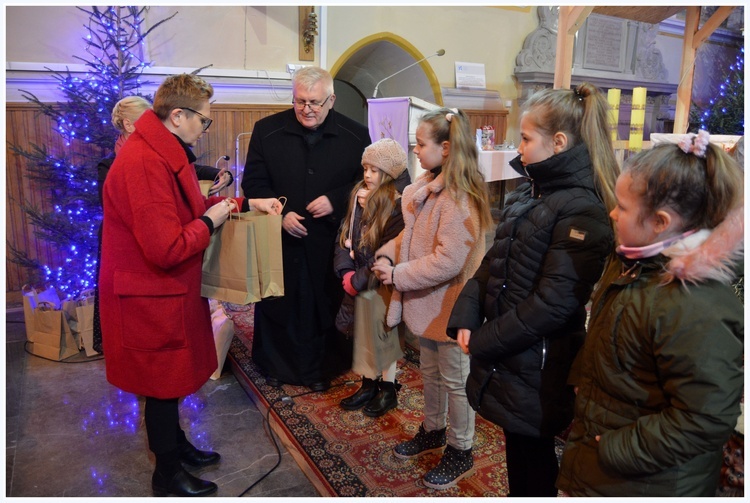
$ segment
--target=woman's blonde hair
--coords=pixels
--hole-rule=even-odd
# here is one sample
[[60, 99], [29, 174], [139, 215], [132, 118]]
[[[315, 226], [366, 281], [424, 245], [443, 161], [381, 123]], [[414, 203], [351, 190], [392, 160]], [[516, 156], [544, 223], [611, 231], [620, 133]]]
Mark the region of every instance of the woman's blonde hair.
[[464, 192], [474, 204], [479, 212], [481, 230], [491, 229], [493, 222], [489, 207], [489, 198], [486, 183], [483, 176], [479, 170], [477, 149], [475, 136], [471, 132], [468, 116], [461, 110], [455, 109], [440, 108], [426, 112], [419, 120], [420, 124], [427, 124], [430, 128], [431, 136], [435, 143], [441, 144], [446, 141], [450, 143], [449, 154], [442, 165], [442, 172], [445, 182], [446, 189], [455, 197]]
[[129, 96], [118, 101], [113, 108], [111, 118], [113, 126], [121, 133], [125, 133], [124, 120], [127, 119], [134, 123], [142, 115], [145, 110], [151, 108], [151, 104], [144, 98], [140, 96]]
[[[394, 179], [388, 174], [380, 170], [380, 185], [368, 195], [361, 217], [360, 226], [361, 231], [360, 242], [356, 243], [356, 247], [374, 250], [379, 247], [387, 223], [396, 206], [399, 195]], [[339, 243], [342, 248], [347, 248], [346, 241], [351, 238], [350, 222], [357, 205], [357, 192], [367, 186], [363, 179], [353, 189], [350, 195], [350, 201], [346, 215], [342, 221], [339, 238]], [[355, 243], [352, 243], [352, 248], [355, 248]]]
[[586, 145], [593, 168], [596, 189], [607, 210], [611, 211], [615, 206], [614, 188], [619, 172], [619, 167], [615, 157], [608, 126], [608, 102], [595, 86], [585, 82], [572, 89], [546, 89], [533, 94], [524, 105], [524, 112], [534, 124], [537, 130], [545, 136], [551, 137], [558, 132], [564, 132], [568, 138], [568, 148], [572, 148], [582, 142]]

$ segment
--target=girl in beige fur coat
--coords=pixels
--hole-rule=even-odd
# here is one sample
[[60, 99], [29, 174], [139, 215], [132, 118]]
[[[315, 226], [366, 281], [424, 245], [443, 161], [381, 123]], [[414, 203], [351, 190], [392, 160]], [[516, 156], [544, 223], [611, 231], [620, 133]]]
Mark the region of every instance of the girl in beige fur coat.
[[[375, 256], [385, 255], [389, 259], [379, 258], [372, 269], [384, 284], [395, 285], [387, 316], [387, 324], [395, 327], [402, 319], [420, 341], [420, 367], [424, 389], [424, 421], [415, 437], [395, 446], [395, 456], [402, 459], [412, 459], [429, 452], [445, 451], [439, 464], [423, 476], [426, 487], [441, 489], [453, 486], [461, 479], [473, 473], [472, 447], [475, 415], [466, 398], [465, 387], [469, 369], [469, 358], [446, 333], [448, 319], [455, 300], [480, 263], [485, 251], [484, 234], [491, 224], [486, 186], [478, 167], [478, 155], [467, 116], [459, 110], [439, 109], [423, 115], [417, 128], [415, 153], [426, 172], [403, 191], [402, 204], [405, 229], [377, 252]], [[449, 417], [451, 430], [446, 432]]]

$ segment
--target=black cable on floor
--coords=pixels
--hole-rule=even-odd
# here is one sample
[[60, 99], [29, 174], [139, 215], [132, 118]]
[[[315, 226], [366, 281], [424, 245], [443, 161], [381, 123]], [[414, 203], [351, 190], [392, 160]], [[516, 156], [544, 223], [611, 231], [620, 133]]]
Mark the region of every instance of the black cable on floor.
[[[237, 496], [241, 497], [245, 495], [264, 479], [268, 476], [280, 465], [282, 456], [279, 445], [276, 440], [276, 436], [270, 424], [270, 414], [273, 408], [274, 404], [280, 402], [284, 404], [291, 404], [294, 398], [300, 397], [310, 394], [320, 392], [312, 390], [294, 395], [287, 395], [277, 399], [269, 403], [264, 421], [268, 429], [268, 432], [270, 436], [277, 453], [277, 463], [267, 472]], [[336, 387], [348, 385], [352, 383], [352, 381], [345, 381], [345, 382], [331, 386], [326, 391]], [[279, 424], [283, 426], [283, 422]]]
[[282, 455], [273, 430], [270, 425], [269, 417], [274, 403], [282, 400], [277, 400], [269, 404], [264, 421], [264, 422], [267, 427], [269, 435], [277, 453], [277, 460], [275, 465], [267, 472], [237, 496], [242, 497], [273, 472], [280, 464]]

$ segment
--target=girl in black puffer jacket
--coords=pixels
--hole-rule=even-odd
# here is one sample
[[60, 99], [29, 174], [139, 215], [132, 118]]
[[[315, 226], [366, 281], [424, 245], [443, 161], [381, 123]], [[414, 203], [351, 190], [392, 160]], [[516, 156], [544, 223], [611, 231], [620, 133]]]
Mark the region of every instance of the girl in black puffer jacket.
[[573, 389], [566, 384], [570, 366], [585, 337], [585, 306], [614, 246], [613, 233], [607, 214], [614, 204], [613, 190], [618, 170], [607, 128], [607, 101], [593, 85], [583, 83], [574, 90], [544, 90], [529, 98], [522, 115], [520, 154], [510, 165], [530, 180], [508, 196], [493, 243], [473, 278], [467, 283], [453, 309], [448, 331], [471, 356], [471, 369], [466, 388], [470, 403], [480, 415], [504, 428], [510, 496], [556, 496], [557, 461], [553, 438], [572, 421]]

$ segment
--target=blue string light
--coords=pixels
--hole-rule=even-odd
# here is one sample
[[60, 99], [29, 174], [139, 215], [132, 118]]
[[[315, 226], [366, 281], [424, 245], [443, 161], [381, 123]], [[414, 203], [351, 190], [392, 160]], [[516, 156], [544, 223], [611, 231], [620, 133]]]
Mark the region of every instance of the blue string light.
[[[96, 285], [98, 234], [102, 216], [96, 195], [98, 187], [95, 170], [96, 160], [82, 160], [77, 146], [88, 145], [111, 150], [117, 135], [110, 125], [111, 104], [119, 100], [127, 91], [137, 94], [141, 84], [140, 74], [148, 65], [130, 50], [144, 41], [140, 31], [144, 9], [133, 7], [108, 7], [100, 10], [94, 6], [89, 13], [88, 31], [82, 39], [89, 60], [85, 62], [89, 70], [72, 76], [68, 71], [55, 75], [59, 88], [68, 99], [51, 118], [55, 121], [54, 129], [60, 136], [64, 145], [63, 154], [49, 153], [40, 159], [39, 164], [47, 167], [49, 174], [45, 175], [53, 188], [50, 199], [54, 201], [50, 213], [35, 219], [48, 236], [65, 236], [59, 240], [49, 239], [61, 255], [54, 268], [44, 263], [39, 272], [61, 292], [75, 296], [83, 289]], [[102, 480], [102, 473], [94, 470], [92, 474]], [[119, 49], [122, 59], [112, 57]], [[91, 152], [90, 147], [84, 147], [81, 152]]]

